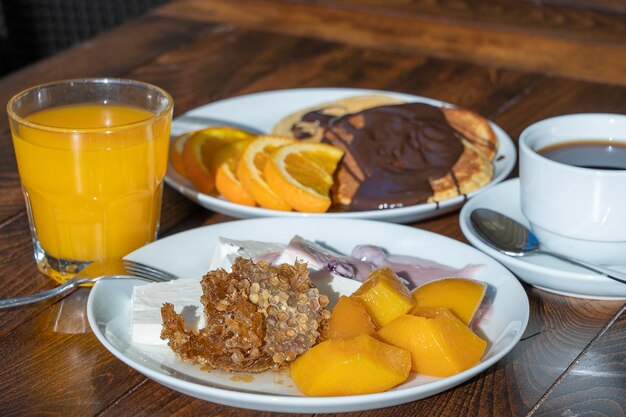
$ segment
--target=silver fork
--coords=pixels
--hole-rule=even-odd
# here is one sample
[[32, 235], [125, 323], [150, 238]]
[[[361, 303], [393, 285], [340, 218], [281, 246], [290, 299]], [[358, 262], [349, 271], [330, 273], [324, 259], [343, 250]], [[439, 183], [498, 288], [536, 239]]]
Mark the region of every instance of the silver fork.
[[73, 278], [64, 283], [50, 290], [26, 296], [8, 299], [0, 300], [0, 309], [15, 307], [34, 303], [59, 296], [83, 284], [94, 283], [100, 279], [104, 278], [109, 279], [126, 279], [133, 278], [151, 282], [164, 282], [178, 279], [177, 276], [163, 270], [137, 262], [125, 259], [119, 260], [109, 260], [101, 262], [94, 262], [90, 264], [82, 270]]

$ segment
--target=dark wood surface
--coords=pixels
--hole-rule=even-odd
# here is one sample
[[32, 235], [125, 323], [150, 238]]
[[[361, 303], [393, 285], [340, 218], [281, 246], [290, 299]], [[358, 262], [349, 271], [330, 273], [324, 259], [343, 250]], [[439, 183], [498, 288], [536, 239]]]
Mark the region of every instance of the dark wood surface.
[[[6, 103], [12, 95], [33, 84], [62, 78], [104, 76], [135, 78], [162, 86], [175, 97], [175, 115], [214, 100], [260, 91], [297, 87], [333, 86], [375, 88], [427, 96], [471, 108], [496, 122], [516, 139], [525, 126], [545, 117], [574, 112], [626, 112], [626, 6], [620, 0], [482, 1], [458, 0], [237, 0], [179, 0], [76, 47], [0, 80], [0, 101]], [[522, 340], [509, 355], [472, 380], [436, 396], [400, 406], [352, 414], [372, 416], [424, 415], [433, 416], [623, 416], [626, 411], [626, 315], [623, 301], [602, 301], [563, 297], [526, 286], [531, 308], [530, 322]], [[143, 377], [110, 354], [88, 329], [73, 335], [55, 331], [62, 304], [58, 302], [0, 312], [0, 415], [118, 416], [123, 415], [227, 415], [246, 416], [271, 414], [217, 405], [180, 394]], [[54, 283], [37, 273], [6, 116], [0, 119], [0, 297], [6, 298], [51, 288]], [[233, 220], [198, 207], [170, 188], [166, 187], [161, 232], [163, 236], [205, 224]], [[412, 225], [463, 241], [456, 212]], [[82, 290], [71, 297], [79, 304], [89, 290]]]

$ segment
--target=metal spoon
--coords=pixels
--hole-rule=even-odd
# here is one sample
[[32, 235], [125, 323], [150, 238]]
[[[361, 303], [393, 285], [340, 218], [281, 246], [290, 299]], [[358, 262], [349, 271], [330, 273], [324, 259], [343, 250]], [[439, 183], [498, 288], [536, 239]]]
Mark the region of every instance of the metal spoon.
[[620, 282], [626, 283], [626, 274], [607, 268], [576, 259], [540, 248], [540, 243], [534, 234], [526, 227], [512, 219], [500, 213], [487, 209], [482, 208], [473, 210], [470, 215], [470, 220], [478, 235], [484, 242], [493, 248], [509, 256], [520, 257], [536, 254], [543, 254], [551, 256], [585, 268]]

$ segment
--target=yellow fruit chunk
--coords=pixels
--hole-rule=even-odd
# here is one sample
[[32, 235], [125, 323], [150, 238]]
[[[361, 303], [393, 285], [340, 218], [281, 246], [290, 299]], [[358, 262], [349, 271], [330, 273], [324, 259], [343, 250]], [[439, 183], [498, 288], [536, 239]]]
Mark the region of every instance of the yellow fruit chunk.
[[351, 296], [361, 300], [367, 312], [374, 321], [377, 326], [381, 327], [389, 323], [398, 317], [409, 312], [414, 305], [414, 301], [411, 293], [396, 274], [389, 268], [383, 268], [374, 271], [368, 276], [366, 280]]
[[212, 193], [215, 187], [214, 170], [212, 162], [215, 153], [220, 147], [236, 141], [252, 138], [254, 135], [239, 129], [228, 127], [210, 127], [195, 132], [185, 143], [183, 148], [182, 157], [187, 176], [194, 184], [199, 191], [206, 194]]
[[485, 351], [487, 343], [477, 336], [454, 315], [444, 308], [422, 307], [416, 310], [419, 315], [408, 314], [401, 316], [378, 331], [379, 338], [386, 342], [405, 349], [411, 352], [412, 370], [418, 373], [443, 377], [453, 375], [468, 369], [477, 364]]
[[415, 289], [412, 293], [416, 303], [416, 307], [446, 307], [466, 325], [469, 325], [476, 312], [480, 306], [484, 297], [487, 287], [485, 283], [470, 279], [462, 278], [446, 278], [433, 281]]
[[253, 197], [260, 206], [270, 209], [286, 211], [291, 211], [292, 207], [270, 188], [266, 181], [264, 174], [264, 168], [272, 152], [280, 147], [295, 142], [290, 138], [275, 136], [263, 135], [251, 142], [245, 149], [238, 163], [236, 173], [243, 186]]
[[327, 324], [325, 335], [325, 339], [337, 339], [354, 337], [361, 333], [376, 337], [376, 329], [374, 323], [365, 309], [361, 301], [357, 298], [341, 296], [337, 303], [333, 309], [332, 314]]
[[251, 194], [245, 189], [235, 174], [237, 164], [245, 148], [250, 142], [246, 140], [243, 140], [224, 146], [217, 151], [213, 160], [213, 165], [215, 168], [215, 186], [218, 192], [224, 196], [228, 200], [242, 205], [255, 206], [255, 201]]
[[183, 161], [182, 154], [186, 141], [192, 136], [193, 132], [189, 132], [179, 136], [175, 138], [171, 145], [171, 163], [174, 169], [181, 175], [187, 177], [185, 166]]
[[301, 142], [282, 147], [273, 152], [264, 169], [265, 177], [268, 185], [284, 200], [297, 211], [308, 212], [325, 212], [330, 208], [331, 202], [329, 194], [334, 181], [333, 174], [339, 162], [343, 156], [344, 152], [338, 148], [331, 145], [320, 143], [308, 143]]
[[411, 357], [408, 351], [379, 341], [372, 337], [365, 334], [361, 334], [352, 338], [331, 340], [325, 341], [310, 349], [291, 364], [291, 377], [303, 393], [310, 396], [331, 396], [367, 394], [385, 391], [401, 383], [407, 379], [411, 366]]

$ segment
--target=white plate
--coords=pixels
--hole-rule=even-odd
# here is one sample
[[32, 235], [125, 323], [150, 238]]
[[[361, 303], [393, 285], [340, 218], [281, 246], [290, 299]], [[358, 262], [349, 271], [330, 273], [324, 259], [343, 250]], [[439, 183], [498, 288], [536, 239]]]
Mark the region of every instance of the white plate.
[[[626, 285], [582, 268], [546, 255], [534, 255], [530, 257], [516, 258], [505, 255], [482, 242], [471, 224], [470, 213], [476, 208], [488, 208], [502, 213], [514, 219], [528, 227], [528, 221], [522, 213], [520, 208], [519, 179], [514, 178], [496, 186], [477, 196], [466, 204], [460, 212], [460, 225], [463, 233], [470, 243], [482, 251], [498, 260], [526, 282], [541, 289], [563, 295], [585, 298], [604, 299], [626, 299]], [[626, 272], [626, 265], [614, 269]]]
[[[366, 243], [379, 245], [394, 253], [418, 256], [459, 268], [469, 264], [481, 264], [485, 267], [475, 276], [489, 285], [488, 294], [493, 297], [490, 308], [480, 321], [477, 332], [490, 343], [481, 363], [466, 371], [448, 378], [414, 376], [407, 382], [387, 392], [357, 396], [329, 397], [305, 397], [296, 389], [287, 372], [276, 373], [270, 372], [254, 375], [252, 382], [245, 382], [231, 374], [217, 371], [203, 372], [198, 367], [181, 362], [166, 346], [146, 346], [132, 343], [130, 331], [130, 304], [133, 286], [139, 281], [100, 281], [92, 289], [88, 303], [89, 322], [96, 336], [106, 348], [121, 360], [146, 376], [177, 391], [202, 399], [231, 406], [261, 410], [289, 412], [340, 412], [379, 408], [421, 399], [453, 387], [478, 374], [494, 364], [512, 349], [522, 336], [529, 317], [528, 299], [522, 287], [512, 274], [497, 262], [468, 245], [439, 235], [406, 226], [363, 220], [337, 219], [301, 219], [272, 218], [235, 221], [199, 228], [165, 238], [132, 253], [129, 258], [163, 268], [186, 278], [199, 279], [209, 268], [211, 254], [219, 236], [237, 239], [269, 240], [287, 243], [295, 233], [309, 239], [321, 241], [347, 254], [355, 245]], [[355, 287], [343, 282], [340, 291], [350, 293]]]
[[[172, 125], [172, 138], [185, 132], [212, 125], [228, 124], [249, 129], [256, 132], [270, 133], [275, 124], [286, 116], [299, 109], [351, 96], [378, 94], [383, 94], [409, 102], [423, 102], [437, 106], [453, 106], [450, 104], [423, 97], [385, 91], [342, 88], [309, 88], [281, 90], [259, 93], [226, 99], [199, 107], [177, 118]], [[168, 184], [187, 197], [204, 207], [217, 212], [238, 218], [267, 217], [294, 217], [357, 218], [403, 223], [413, 222], [442, 214], [460, 207], [465, 202], [465, 197], [461, 196], [446, 200], [438, 204], [432, 203], [387, 210], [360, 211], [320, 214], [278, 211], [232, 203], [222, 198], [199, 193], [190, 181], [178, 174], [170, 164], [165, 179]], [[516, 160], [516, 149], [510, 138], [498, 125], [490, 123], [499, 140], [499, 148], [494, 159], [494, 176], [486, 186], [467, 195], [470, 198], [506, 178], [513, 168]]]

